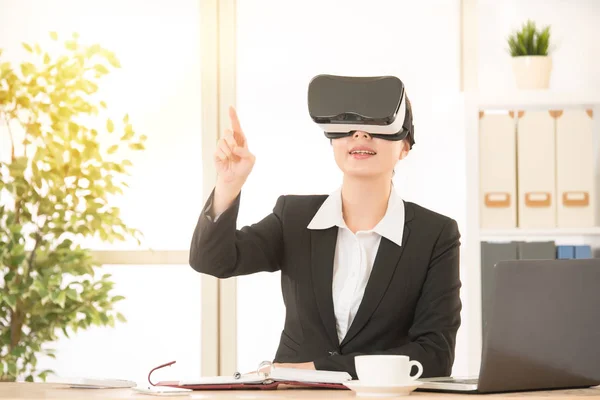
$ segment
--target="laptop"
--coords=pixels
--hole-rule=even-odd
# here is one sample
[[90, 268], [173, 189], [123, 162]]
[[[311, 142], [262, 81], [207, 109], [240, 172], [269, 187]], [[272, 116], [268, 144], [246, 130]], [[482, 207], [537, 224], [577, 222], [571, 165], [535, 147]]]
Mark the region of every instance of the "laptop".
[[600, 259], [579, 259], [575, 260], [523, 260], [503, 261], [496, 264], [493, 270], [494, 286], [487, 323], [483, 328], [482, 355], [479, 377], [474, 379], [462, 379], [447, 377], [419, 379], [423, 383], [418, 389], [429, 391], [486, 393], [535, 390], [582, 388], [600, 385]]

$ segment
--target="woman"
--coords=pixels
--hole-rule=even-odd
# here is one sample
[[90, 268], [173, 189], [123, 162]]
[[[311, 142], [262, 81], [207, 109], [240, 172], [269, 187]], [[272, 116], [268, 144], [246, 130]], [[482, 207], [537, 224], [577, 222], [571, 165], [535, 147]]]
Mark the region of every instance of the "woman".
[[460, 324], [459, 231], [454, 220], [401, 199], [394, 190], [392, 179], [396, 163], [406, 157], [414, 141], [411, 135], [399, 142], [370, 137], [369, 133], [358, 131], [350, 136], [331, 140], [336, 163], [344, 174], [341, 188], [330, 195], [306, 196], [280, 196], [272, 213], [256, 224], [235, 230], [242, 188], [253, 167], [255, 161], [234, 109], [230, 108], [231, 127], [219, 142], [214, 156], [219, 178], [201, 214], [191, 242], [190, 264], [196, 271], [224, 278], [264, 271], [281, 271], [281, 283], [286, 312], [285, 323], [274, 362], [285, 367], [347, 371], [355, 378], [354, 356], [362, 354], [401, 354], [417, 360], [423, 365], [423, 377], [449, 376], [454, 359], [455, 337]]

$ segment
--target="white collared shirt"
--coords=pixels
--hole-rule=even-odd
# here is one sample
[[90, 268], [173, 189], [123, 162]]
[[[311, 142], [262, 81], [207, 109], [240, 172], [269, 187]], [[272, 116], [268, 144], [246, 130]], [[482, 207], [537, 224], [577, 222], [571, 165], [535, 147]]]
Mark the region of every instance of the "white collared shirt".
[[327, 229], [335, 226], [339, 227], [336, 244], [333, 271], [332, 291], [337, 333], [340, 344], [341, 343], [354, 319], [363, 297], [366, 286], [370, 276], [382, 236], [401, 247], [405, 217], [404, 203], [392, 187], [386, 213], [380, 222], [371, 230], [352, 233], [345, 223], [342, 212], [342, 205], [341, 188], [332, 193], [321, 206], [307, 227], [314, 230]]

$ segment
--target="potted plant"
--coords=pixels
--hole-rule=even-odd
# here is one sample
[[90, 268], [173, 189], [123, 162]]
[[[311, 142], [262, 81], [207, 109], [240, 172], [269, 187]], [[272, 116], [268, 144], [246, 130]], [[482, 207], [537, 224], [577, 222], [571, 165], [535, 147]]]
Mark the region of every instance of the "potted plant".
[[[140, 242], [141, 233], [127, 226], [119, 217], [119, 209], [111, 205], [111, 199], [123, 193], [132, 162], [118, 158], [120, 149], [144, 150], [145, 136], [135, 133], [127, 115], [117, 122], [105, 118], [106, 104], [96, 98], [100, 79], [120, 64], [114, 54], [98, 45], [81, 45], [76, 34], [65, 41], [58, 54], [45, 53], [39, 45], [22, 44], [34, 59], [14, 66], [0, 59], [0, 131], [2, 143], [10, 144], [0, 161], [0, 381], [14, 381], [18, 376], [32, 382], [37, 376], [43, 380], [50, 371], [36, 371], [37, 358], [41, 353], [55, 358], [55, 352], [45, 346], [56, 340], [61, 331], [67, 336], [92, 325], [113, 326], [116, 320], [125, 321], [124, 316], [114, 310], [115, 303], [124, 298], [112, 293], [113, 283], [108, 274], [95, 276], [95, 268], [98, 264], [81, 244], [82, 238], [95, 237], [110, 242], [132, 238]], [[58, 41], [57, 34], [51, 33], [53, 40]]]
[[516, 79], [516, 84], [519, 89], [544, 89], [548, 88], [552, 66], [552, 60], [548, 53], [549, 48], [550, 30], [549, 25], [539, 30], [536, 27], [535, 22], [528, 20], [519, 30], [510, 35], [507, 39], [510, 53], [512, 57], [513, 69]]

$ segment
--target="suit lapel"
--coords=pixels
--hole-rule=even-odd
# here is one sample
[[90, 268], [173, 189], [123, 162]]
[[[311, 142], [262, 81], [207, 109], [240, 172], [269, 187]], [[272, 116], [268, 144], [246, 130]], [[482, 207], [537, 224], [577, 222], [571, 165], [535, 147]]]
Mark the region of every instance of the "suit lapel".
[[326, 331], [334, 347], [337, 348], [339, 341], [337, 334], [332, 294], [333, 267], [338, 230], [338, 226], [323, 230], [311, 230], [311, 263], [313, 287], [317, 305], [320, 315]]
[[402, 240], [402, 246], [397, 245], [384, 237], [382, 237], [370, 276], [360, 305], [356, 315], [350, 327], [341, 344], [341, 347], [351, 340], [359, 333], [369, 320], [383, 298], [392, 280], [393, 275], [397, 268], [410, 233], [410, 229], [407, 223], [413, 216], [413, 210], [405, 202], [405, 222]]

